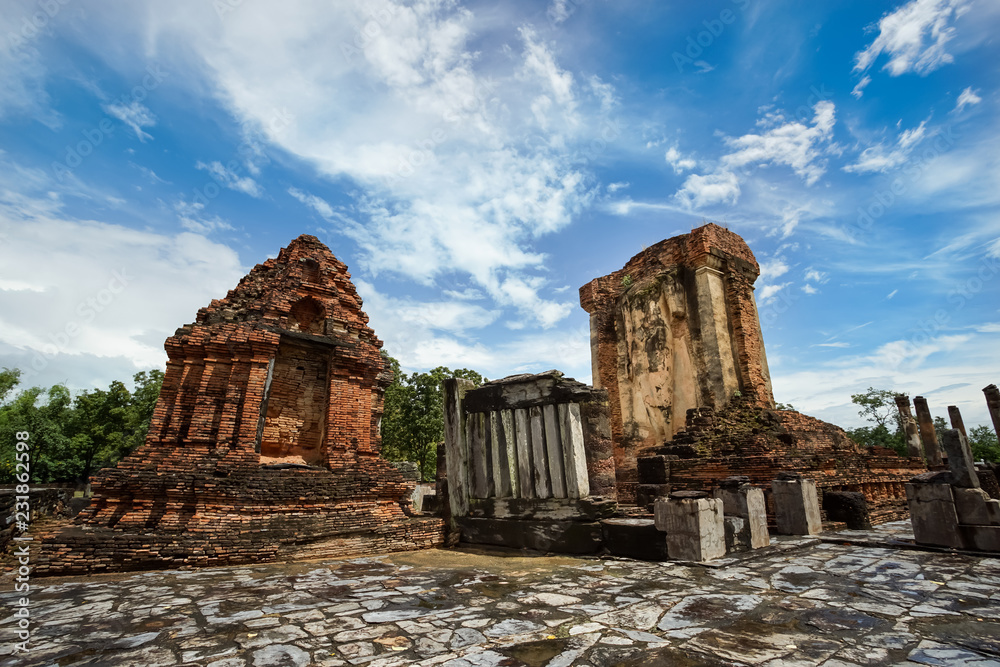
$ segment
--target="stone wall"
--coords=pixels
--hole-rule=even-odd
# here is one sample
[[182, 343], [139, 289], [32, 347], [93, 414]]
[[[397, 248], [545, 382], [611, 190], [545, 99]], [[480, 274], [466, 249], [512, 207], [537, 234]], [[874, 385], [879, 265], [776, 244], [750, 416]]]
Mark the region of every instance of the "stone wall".
[[310, 552], [310, 544], [331, 554], [429, 546], [443, 540], [441, 520], [411, 518], [409, 499], [415, 485], [379, 455], [383, 391], [392, 378], [346, 267], [317, 238], [303, 234], [273, 258], [255, 267], [227, 296], [200, 310], [194, 323], [182, 327], [164, 344], [168, 355], [167, 371], [145, 445], [118, 465], [93, 477], [93, 503], [78, 517], [78, 527], [45, 540], [37, 571], [51, 574], [197, 563], [250, 562]]
[[734, 395], [747, 395], [764, 405], [773, 405], [771, 385], [752, 286], [760, 271], [749, 247], [737, 234], [710, 223], [684, 235], [662, 241], [632, 258], [621, 270], [592, 281], [580, 289], [580, 304], [591, 316], [592, 363], [595, 387], [608, 390], [611, 432], [614, 444], [619, 499], [633, 501], [637, 485], [636, 454], [640, 449], [665, 442], [684, 427], [687, 411], [699, 407], [723, 408]]

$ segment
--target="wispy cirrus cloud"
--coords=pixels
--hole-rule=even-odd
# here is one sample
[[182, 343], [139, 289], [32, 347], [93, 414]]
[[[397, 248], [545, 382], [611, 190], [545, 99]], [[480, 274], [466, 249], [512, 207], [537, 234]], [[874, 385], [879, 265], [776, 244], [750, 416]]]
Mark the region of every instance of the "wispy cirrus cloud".
[[854, 71], [863, 73], [869, 70], [882, 54], [889, 58], [883, 68], [892, 76], [898, 76], [910, 72], [925, 75], [955, 60], [946, 50], [946, 44], [955, 37], [954, 21], [968, 6], [968, 0], [912, 0], [900, 8], [883, 16], [877, 24], [878, 36], [864, 49], [855, 54]]

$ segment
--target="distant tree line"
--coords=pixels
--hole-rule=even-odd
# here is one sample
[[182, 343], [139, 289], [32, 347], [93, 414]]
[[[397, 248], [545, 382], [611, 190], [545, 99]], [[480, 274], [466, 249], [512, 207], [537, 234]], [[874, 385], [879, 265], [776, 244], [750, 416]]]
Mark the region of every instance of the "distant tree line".
[[29, 433], [27, 456], [32, 483], [70, 482], [85, 483], [92, 473], [103, 467], [114, 465], [144, 442], [163, 379], [163, 372], [159, 370], [142, 371], [133, 376], [134, 389], [130, 391], [121, 381], [113, 381], [107, 389], [84, 391], [73, 397], [68, 388], [61, 384], [45, 389], [37, 386], [17, 391], [21, 375], [20, 370], [3, 368], [0, 372], [0, 483], [14, 483], [16, 468], [15, 433], [25, 432]]
[[[873, 425], [847, 429], [847, 434], [859, 444], [869, 447], [877, 446], [892, 449], [904, 456], [909, 455], [903, 428], [895, 401], [897, 392], [869, 387], [866, 392], [852, 395], [851, 401], [860, 407], [859, 414]], [[1000, 444], [991, 426], [979, 425], [968, 429], [968, 439], [975, 458], [993, 462], [1000, 462]], [[939, 442], [943, 442], [943, 432], [951, 427], [941, 416], [934, 418], [934, 425]]]

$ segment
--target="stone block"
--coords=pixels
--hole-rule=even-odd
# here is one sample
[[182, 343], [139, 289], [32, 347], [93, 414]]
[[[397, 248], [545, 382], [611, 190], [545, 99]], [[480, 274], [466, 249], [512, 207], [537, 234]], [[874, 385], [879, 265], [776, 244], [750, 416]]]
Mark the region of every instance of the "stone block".
[[727, 553], [732, 553], [750, 550], [750, 537], [746, 520], [741, 517], [730, 515], [724, 515], [725, 540]]
[[849, 529], [856, 530], [868, 530], [872, 528], [868, 506], [863, 494], [858, 492], [836, 491], [829, 491], [823, 494], [823, 507], [829, 520], [846, 523]]
[[572, 554], [597, 554], [602, 548], [602, 528], [598, 522], [508, 520], [463, 517], [456, 519], [461, 529], [461, 541], [467, 543], [531, 549], [539, 551]]
[[958, 528], [958, 519], [951, 485], [945, 484], [908, 483], [905, 488], [915, 540], [918, 544], [962, 548], [964, 543]]
[[777, 479], [771, 482], [774, 499], [777, 533], [785, 535], [812, 535], [822, 533], [821, 519], [815, 482], [807, 479], [795, 479], [783, 480]]
[[981, 551], [1000, 553], [1000, 526], [961, 526], [961, 531], [964, 535], [967, 548], [972, 548]]
[[693, 498], [691, 499], [659, 499], [654, 504], [654, 519], [657, 529], [666, 532], [668, 554], [671, 559], [695, 561], [706, 561], [723, 557], [726, 551], [723, 505], [721, 499]]
[[767, 513], [765, 497], [762, 489], [752, 485], [744, 483], [737, 485], [724, 485], [714, 492], [715, 497], [723, 501], [724, 514], [741, 518], [745, 521], [743, 530], [747, 533], [746, 537], [750, 549], [761, 548], [770, 544], [770, 539], [767, 523]]
[[612, 555], [623, 557], [654, 561], [660, 561], [667, 560], [668, 556], [666, 538], [663, 533], [656, 528], [654, 520], [648, 519], [620, 518], [601, 521], [605, 546]]
[[990, 525], [990, 518], [987, 508], [987, 501], [991, 499], [985, 492], [977, 488], [965, 488], [953, 487], [952, 491], [959, 524], [980, 525]]

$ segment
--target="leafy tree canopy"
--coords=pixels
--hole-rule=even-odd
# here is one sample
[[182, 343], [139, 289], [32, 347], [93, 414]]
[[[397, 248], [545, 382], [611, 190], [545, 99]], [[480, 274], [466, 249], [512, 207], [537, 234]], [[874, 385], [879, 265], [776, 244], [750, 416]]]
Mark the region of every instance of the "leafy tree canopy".
[[55, 385], [47, 390], [39, 387], [32, 387], [13, 393], [20, 380], [20, 370], [4, 369], [0, 373], [0, 482], [14, 482], [18, 471], [15, 460], [15, 434], [20, 431], [28, 432], [30, 476], [33, 483], [62, 482], [84, 482], [99, 468], [113, 465], [144, 442], [163, 378], [163, 372], [158, 370], [140, 372], [133, 377], [134, 388], [131, 392], [122, 382], [114, 381], [107, 390], [84, 391], [74, 399], [64, 385]]
[[388, 460], [417, 462], [424, 480], [434, 480], [436, 469], [436, 445], [444, 440], [444, 422], [442, 381], [452, 377], [468, 379], [478, 386], [487, 380], [477, 372], [466, 368], [454, 370], [441, 366], [423, 373], [402, 374], [398, 360], [382, 352], [394, 373], [393, 381], [385, 391], [384, 410], [381, 425], [382, 453]]

